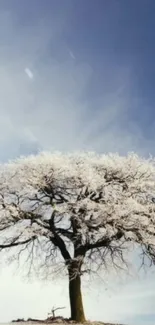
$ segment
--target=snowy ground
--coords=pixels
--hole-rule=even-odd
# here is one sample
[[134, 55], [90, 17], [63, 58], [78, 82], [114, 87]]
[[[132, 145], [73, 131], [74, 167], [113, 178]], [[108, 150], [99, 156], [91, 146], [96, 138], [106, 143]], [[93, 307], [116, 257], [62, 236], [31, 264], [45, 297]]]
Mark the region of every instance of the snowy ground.
[[[59, 322], [55, 323], [48, 323], [42, 322], [44, 323], [38, 322], [39, 323], [35, 322], [12, 322], [8, 323], [0, 323], [0, 325], [47, 325], [45, 324], [52, 325], [60, 325], [64, 324], [63, 322], [61, 323], [62, 322], [57, 323]], [[123, 325], [121, 324], [115, 324], [99, 322], [89, 322], [91, 323], [87, 323], [87, 325]], [[75, 324], [78, 325], [84, 325], [79, 323], [77, 323]]]
[[[54, 322], [56, 323], [52, 322], [53, 323], [47, 322], [33, 322], [29, 321], [27, 322], [16, 322], [4, 323], [0, 323], [0, 325], [48, 325], [46, 324], [51, 325], [67, 325], [67, 323], [61, 322]], [[113, 324], [109, 323], [97, 322], [87, 322], [84, 324], [89, 325], [123, 325], [121, 324]], [[75, 323], [68, 323], [71, 325], [71, 324], [76, 325], [84, 325], [80, 323], [73, 324]]]

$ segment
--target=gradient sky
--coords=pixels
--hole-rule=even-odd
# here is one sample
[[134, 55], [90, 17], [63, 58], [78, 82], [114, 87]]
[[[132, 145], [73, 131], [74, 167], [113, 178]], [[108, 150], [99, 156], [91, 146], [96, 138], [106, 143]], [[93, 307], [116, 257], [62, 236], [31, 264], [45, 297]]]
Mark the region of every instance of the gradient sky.
[[[116, 151], [124, 155], [129, 151], [134, 151], [144, 156], [155, 155], [155, 107], [155, 0], [0, 0], [0, 162], [22, 155], [36, 153], [40, 150], [54, 150], [69, 151], [85, 149], [100, 152]], [[154, 303], [155, 299], [155, 290], [154, 271], [150, 270], [147, 275], [130, 277], [124, 280], [116, 280], [114, 275], [106, 279], [105, 283], [101, 280], [95, 283], [89, 288], [90, 284], [84, 284], [84, 300], [88, 318], [137, 325], [153, 325], [155, 321]], [[45, 317], [54, 304], [68, 306], [67, 285], [65, 281], [41, 283], [35, 281], [29, 284], [22, 282], [19, 274], [13, 277], [11, 268], [3, 268], [0, 277], [0, 321], [4, 322], [19, 317]], [[68, 315], [67, 307], [64, 312]]]

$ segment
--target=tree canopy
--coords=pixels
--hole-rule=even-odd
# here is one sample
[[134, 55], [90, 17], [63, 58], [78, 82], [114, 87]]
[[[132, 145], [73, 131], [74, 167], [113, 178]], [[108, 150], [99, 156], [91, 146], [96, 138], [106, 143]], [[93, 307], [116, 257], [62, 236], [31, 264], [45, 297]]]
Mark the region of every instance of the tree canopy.
[[[132, 153], [124, 157], [117, 154], [100, 155], [93, 153], [64, 154], [43, 152], [35, 156], [23, 157], [0, 166], [0, 246], [1, 250], [18, 247], [19, 251], [18, 257], [26, 250], [31, 269], [35, 260], [40, 261], [47, 269], [54, 265], [64, 264], [69, 275], [70, 286], [71, 317], [76, 320], [85, 320], [80, 289], [80, 277], [85, 272], [96, 271], [100, 268], [109, 266], [119, 267], [126, 263], [127, 243], [132, 243], [137, 245], [141, 248], [143, 264], [146, 256], [151, 262], [155, 264], [155, 162], [154, 158], [144, 159]], [[81, 300], [74, 305], [75, 295]], [[77, 305], [81, 311], [80, 317], [77, 309]]]

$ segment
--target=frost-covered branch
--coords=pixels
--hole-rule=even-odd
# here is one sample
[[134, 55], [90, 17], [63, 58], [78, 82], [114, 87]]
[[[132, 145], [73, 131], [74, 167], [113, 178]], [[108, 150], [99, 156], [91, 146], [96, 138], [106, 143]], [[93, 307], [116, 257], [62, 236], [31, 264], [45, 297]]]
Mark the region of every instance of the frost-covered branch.
[[6, 244], [0, 244], [0, 249], [4, 249], [18, 246], [24, 245], [31, 242], [33, 240], [37, 238], [35, 236], [31, 238], [26, 240], [20, 241], [16, 241], [14, 238], [10, 243]]

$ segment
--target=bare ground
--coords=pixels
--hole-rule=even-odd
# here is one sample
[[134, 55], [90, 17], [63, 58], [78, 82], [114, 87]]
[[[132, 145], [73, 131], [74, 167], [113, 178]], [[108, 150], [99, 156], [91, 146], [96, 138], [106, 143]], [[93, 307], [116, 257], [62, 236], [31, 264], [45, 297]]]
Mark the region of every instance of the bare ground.
[[[46, 324], [53, 325], [59, 325], [57, 324], [68, 325], [66, 324], [71, 325], [75, 324], [78, 325], [84, 325], [71, 320], [67, 318], [64, 318], [59, 316], [57, 317], [49, 317], [46, 319], [45, 320], [35, 319], [30, 318], [26, 320], [22, 319], [13, 320], [12, 323], [12, 325], [48, 325]], [[89, 321], [89, 320], [84, 323], [87, 325], [123, 325], [121, 324], [116, 323], [114, 324], [101, 322], [99, 321]]]
[[[23, 321], [25, 322], [14, 322], [14, 325], [24, 325], [26, 323], [28, 325], [39, 325], [37, 324], [41, 325], [50, 324], [50, 323], [46, 323], [43, 321], [36, 322], [32, 321], [25, 321], [27, 322]], [[90, 325], [122, 325], [124, 324], [112, 323], [106, 323], [98, 321], [99, 322], [95, 321], [88, 321], [83, 324]], [[54, 325], [58, 325], [58, 322], [54, 322], [56, 323], [52, 323]], [[76, 323], [76, 325], [84, 325], [80, 323]], [[11, 322], [10, 325], [12, 324]]]

